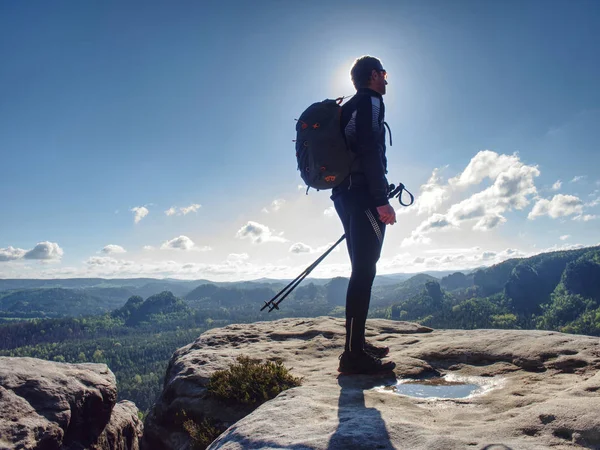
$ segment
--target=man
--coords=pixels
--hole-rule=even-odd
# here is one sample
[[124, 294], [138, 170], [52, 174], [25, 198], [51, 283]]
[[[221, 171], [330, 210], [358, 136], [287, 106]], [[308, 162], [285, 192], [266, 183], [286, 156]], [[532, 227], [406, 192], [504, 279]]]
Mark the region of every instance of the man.
[[356, 60], [351, 70], [351, 78], [358, 93], [342, 107], [341, 123], [349, 148], [356, 156], [350, 175], [340, 185], [333, 189], [331, 197], [344, 228], [352, 269], [346, 297], [346, 340], [344, 352], [340, 357], [339, 371], [343, 373], [375, 373], [392, 370], [396, 365], [392, 362], [383, 363], [381, 359], [390, 351], [387, 347], [377, 347], [365, 341], [365, 329], [369, 306], [372, 286], [376, 273], [376, 264], [380, 256], [386, 225], [393, 225], [396, 221], [395, 211], [388, 201], [387, 167], [384, 120], [385, 110], [382, 96], [386, 93], [387, 73], [378, 59], [370, 56], [364, 56]]

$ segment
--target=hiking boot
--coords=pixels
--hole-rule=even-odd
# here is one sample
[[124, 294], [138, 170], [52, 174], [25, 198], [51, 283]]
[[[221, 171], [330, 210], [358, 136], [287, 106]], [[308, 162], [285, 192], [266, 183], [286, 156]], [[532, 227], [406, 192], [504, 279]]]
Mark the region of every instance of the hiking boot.
[[346, 352], [346, 351], [339, 356], [340, 362], [338, 372], [345, 374], [373, 374], [392, 371], [396, 365], [392, 362], [383, 363], [380, 359], [366, 352]]
[[365, 341], [364, 348], [365, 351], [378, 358], [382, 358], [386, 357], [389, 353], [389, 347], [377, 346], [367, 341]]

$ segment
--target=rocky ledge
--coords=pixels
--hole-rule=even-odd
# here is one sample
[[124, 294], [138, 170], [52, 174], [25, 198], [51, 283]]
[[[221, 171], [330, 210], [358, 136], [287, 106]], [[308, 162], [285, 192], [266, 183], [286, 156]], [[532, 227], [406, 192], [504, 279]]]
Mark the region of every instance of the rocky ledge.
[[[543, 331], [499, 330], [434, 330], [412, 323], [369, 319], [367, 334], [369, 341], [391, 347], [390, 358], [398, 364], [391, 376], [338, 376], [337, 365], [344, 338], [344, 322], [340, 319], [322, 317], [311, 319], [291, 319], [230, 326], [205, 332], [193, 343], [178, 350], [169, 362], [163, 394], [147, 418], [142, 449], [187, 449], [191, 447], [189, 437], [181, 426], [181, 411], [198, 420], [204, 416], [219, 421], [230, 427], [208, 448], [213, 449], [251, 449], [282, 448], [305, 449], [541, 449], [600, 448], [600, 342], [598, 338]], [[288, 390], [252, 411], [240, 406], [224, 405], [207, 395], [206, 384], [214, 370], [224, 369], [240, 355], [283, 361], [294, 375], [305, 377], [302, 386]], [[444, 379], [478, 384], [482, 387], [466, 398], [418, 398], [382, 388], [406, 379], [427, 380]]]
[[67, 364], [31, 358], [20, 358], [0, 357], [0, 449], [77, 450], [81, 449], [104, 450], [138, 450], [142, 432], [142, 424], [138, 417], [138, 408], [130, 401], [116, 403], [117, 391], [115, 376], [105, 364]]

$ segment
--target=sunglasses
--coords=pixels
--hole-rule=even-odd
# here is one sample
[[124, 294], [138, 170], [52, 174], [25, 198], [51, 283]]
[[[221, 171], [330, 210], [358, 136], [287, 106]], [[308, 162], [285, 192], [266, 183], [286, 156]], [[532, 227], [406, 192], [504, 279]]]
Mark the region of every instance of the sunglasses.
[[375, 68], [376, 69], [372, 69], [382, 74], [385, 81], [386, 79], [387, 81], [387, 71], [385, 69], [381, 69]]

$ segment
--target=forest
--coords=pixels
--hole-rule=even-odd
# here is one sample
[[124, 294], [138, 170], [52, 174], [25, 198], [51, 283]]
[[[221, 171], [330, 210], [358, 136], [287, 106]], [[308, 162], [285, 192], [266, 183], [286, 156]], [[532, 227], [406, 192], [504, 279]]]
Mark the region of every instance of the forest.
[[[33, 357], [68, 363], [91, 362], [106, 363], [116, 375], [120, 399], [130, 399], [145, 415], [161, 390], [168, 360], [176, 349], [192, 342], [208, 329], [233, 323], [244, 323], [288, 317], [344, 316], [345, 294], [349, 279], [335, 278], [328, 280], [311, 280], [300, 286], [274, 312], [260, 311], [261, 306], [287, 284], [286, 280], [260, 280], [253, 282], [215, 283], [205, 280], [192, 281], [137, 279], [0, 280], [0, 356]], [[541, 254], [528, 258], [512, 259], [493, 266], [468, 272], [457, 272], [438, 277], [420, 273], [411, 277], [389, 277], [374, 284], [369, 317], [416, 322], [438, 329], [449, 328], [472, 329], [479, 328], [556, 330], [560, 332], [600, 336], [600, 246]]]

